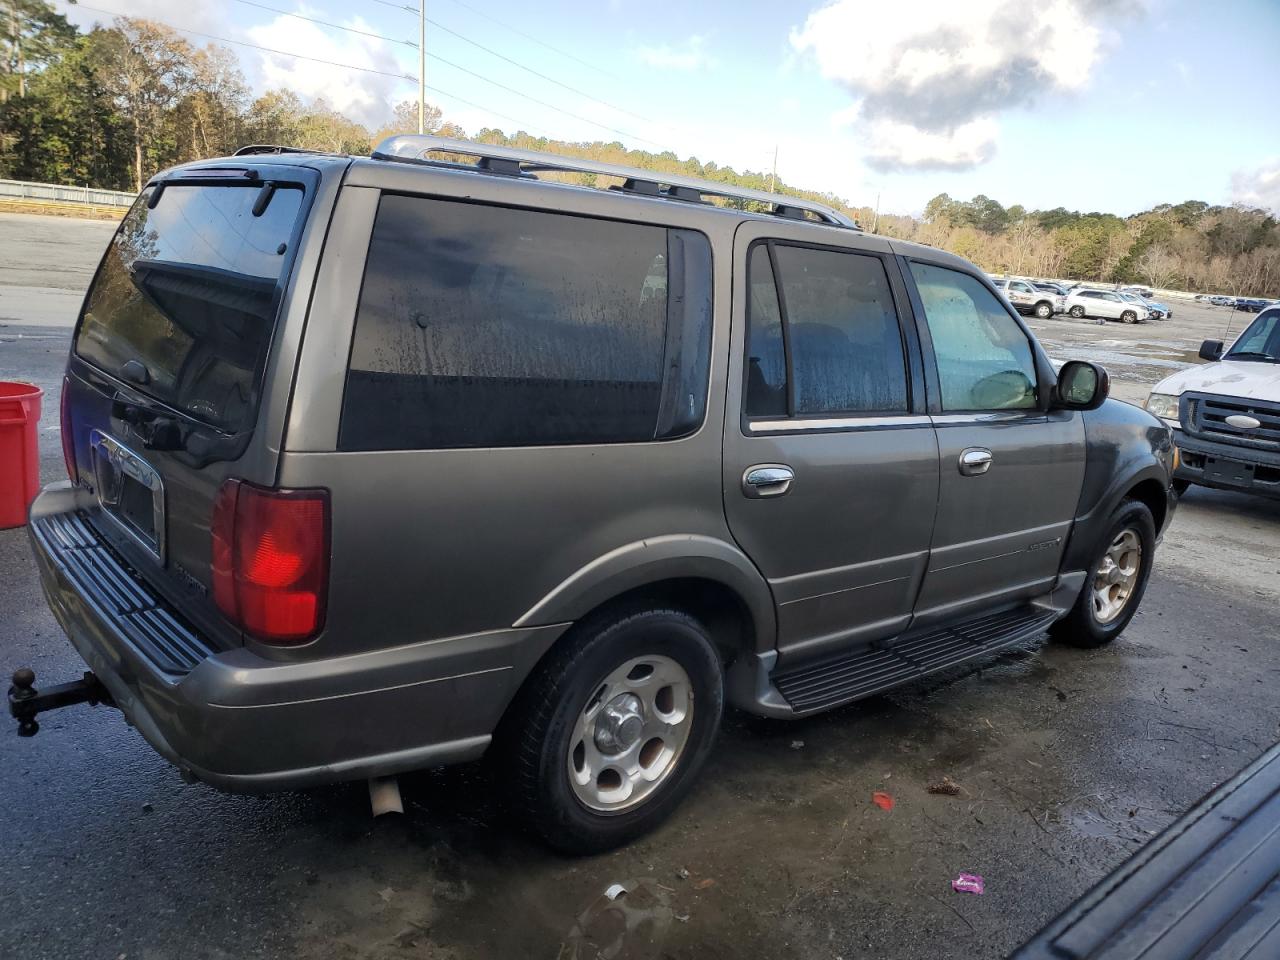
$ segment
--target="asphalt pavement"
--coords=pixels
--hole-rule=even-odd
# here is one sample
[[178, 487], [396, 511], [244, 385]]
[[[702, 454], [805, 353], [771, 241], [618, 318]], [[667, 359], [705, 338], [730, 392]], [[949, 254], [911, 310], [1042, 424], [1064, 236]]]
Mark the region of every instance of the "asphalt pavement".
[[[504, 771], [480, 764], [403, 778], [407, 815], [372, 821], [363, 783], [260, 797], [227, 795], [180, 779], [113, 710], [80, 706], [50, 714], [33, 740], [0, 726], [0, 955], [27, 958], [596, 958], [971, 958], [1003, 956], [1205, 793], [1280, 738], [1280, 657], [1275, 612], [1280, 593], [1280, 503], [1193, 488], [1162, 547], [1143, 607], [1125, 634], [1108, 648], [1081, 652], [1037, 641], [967, 669], [807, 721], [773, 722], [732, 714], [698, 787], [664, 828], [616, 853], [582, 860], [551, 855], [513, 830], [500, 804]], [[0, 317], [36, 317], [26, 307], [50, 288], [64, 305], [77, 300], [106, 238], [99, 225], [74, 220], [35, 225], [51, 246], [32, 244], [33, 225], [0, 215]], [[72, 678], [84, 669], [43, 604], [24, 530], [0, 531], [0, 670], [30, 664], [47, 681]], [[57, 434], [57, 392], [69, 340], [67, 313], [38, 324], [0, 319], [0, 379], [32, 380], [47, 391], [40, 446], [45, 480], [64, 474]], [[1220, 318], [1187, 316], [1187, 330], [1038, 322], [1056, 357], [1095, 349], [1117, 356], [1118, 393], [1145, 394], [1143, 339], [1198, 342]], [[982, 896], [952, 892], [949, 881], [963, 871], [985, 877]], [[955, 797], [927, 791], [945, 776], [960, 788]], [[81, 260], [56, 274], [41, 265], [73, 256]], [[604, 895], [617, 882], [630, 891], [618, 901]], [[876, 791], [890, 794], [892, 810], [872, 803]]]

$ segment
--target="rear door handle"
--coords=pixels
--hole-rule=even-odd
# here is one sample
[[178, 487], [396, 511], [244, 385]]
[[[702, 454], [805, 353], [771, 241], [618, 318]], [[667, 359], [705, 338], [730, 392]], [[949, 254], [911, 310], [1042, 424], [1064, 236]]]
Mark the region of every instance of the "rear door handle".
[[763, 498], [781, 496], [788, 492], [795, 475], [791, 467], [784, 464], [760, 464], [748, 468], [744, 473], [742, 483], [744, 494], [750, 498]]
[[965, 476], [977, 476], [987, 473], [993, 461], [993, 455], [989, 449], [977, 447], [970, 447], [962, 451], [959, 458], [959, 472]]

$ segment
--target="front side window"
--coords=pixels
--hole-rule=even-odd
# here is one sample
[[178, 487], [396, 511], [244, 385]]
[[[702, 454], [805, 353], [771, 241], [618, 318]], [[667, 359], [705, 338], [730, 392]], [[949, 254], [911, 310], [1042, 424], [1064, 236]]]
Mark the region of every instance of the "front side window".
[[1030, 342], [1021, 328], [986, 287], [969, 274], [929, 264], [913, 262], [909, 265], [918, 289], [931, 337], [941, 391], [941, 404], [944, 411], [974, 411], [1035, 408], [1037, 404], [1035, 367]]
[[711, 334], [710, 251], [705, 236], [689, 231], [422, 197], [383, 195], [375, 222], [358, 309], [339, 438], [343, 450], [416, 449], [653, 441], [689, 434], [701, 424], [705, 410]]
[[894, 301], [882, 261], [873, 255], [772, 243], [776, 277], [770, 265], [769, 244], [757, 243], [752, 249], [749, 262], [748, 347], [745, 408], [748, 416], [809, 416], [905, 412], [908, 408], [906, 361]]

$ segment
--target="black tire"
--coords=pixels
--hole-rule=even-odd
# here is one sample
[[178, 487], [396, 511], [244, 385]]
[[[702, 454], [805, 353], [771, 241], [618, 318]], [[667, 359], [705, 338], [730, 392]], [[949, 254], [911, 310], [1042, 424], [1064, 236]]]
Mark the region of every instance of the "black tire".
[[1075, 305], [1071, 307], [1069, 312], [1070, 316], [1076, 319], [1082, 319], [1085, 315], [1085, 311], [1083, 307], [1079, 305]]
[[[1051, 626], [1049, 632], [1054, 641], [1081, 648], [1095, 648], [1109, 643], [1124, 630], [1140, 606], [1150, 575], [1156, 542], [1156, 529], [1150, 509], [1138, 500], [1124, 500], [1115, 511], [1104, 535], [1095, 549], [1084, 585], [1076, 602], [1069, 614]], [[1094, 609], [1094, 583], [1107, 549], [1125, 529], [1133, 529], [1141, 545], [1141, 556], [1136, 583], [1118, 616], [1106, 623], [1099, 622]]]
[[1137, 316], [1135, 312], [1130, 310], [1127, 310], [1122, 313], [1120, 318], [1122, 322], [1132, 324], [1137, 322]]
[[[532, 674], [504, 718], [496, 753], [506, 772], [516, 815], [548, 846], [573, 856], [610, 850], [654, 828], [676, 808], [693, 784], [717, 736], [723, 711], [723, 671], [718, 651], [702, 624], [682, 611], [670, 609], [630, 609], [580, 623]], [[568, 771], [574, 726], [610, 673], [634, 658], [650, 655], [670, 658], [683, 668], [689, 679], [693, 705], [687, 741], [664, 780], [635, 806], [612, 814], [591, 809], [575, 794]]]
[[1190, 481], [1183, 479], [1174, 479], [1171, 485], [1174, 492], [1180, 498], [1185, 495], [1191, 485]]
[[1041, 319], [1047, 319], [1053, 317], [1053, 310], [1052, 305], [1045, 301], [1041, 301], [1035, 305], [1034, 312], [1035, 316]]

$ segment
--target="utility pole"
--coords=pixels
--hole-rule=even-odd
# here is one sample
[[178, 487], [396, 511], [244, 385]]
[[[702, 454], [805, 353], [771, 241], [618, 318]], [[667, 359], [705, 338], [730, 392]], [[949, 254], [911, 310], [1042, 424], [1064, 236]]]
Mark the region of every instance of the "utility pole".
[[773, 163], [769, 189], [770, 193], [774, 193], [777, 174], [778, 145], [776, 143], [773, 159]]
[[880, 193], [878, 190], [876, 198], [876, 204], [875, 211], [871, 233], [875, 235], [878, 225], [878, 221], [880, 205]]
[[418, 115], [418, 134], [425, 134], [425, 0], [420, 0], [419, 63], [419, 92]]

